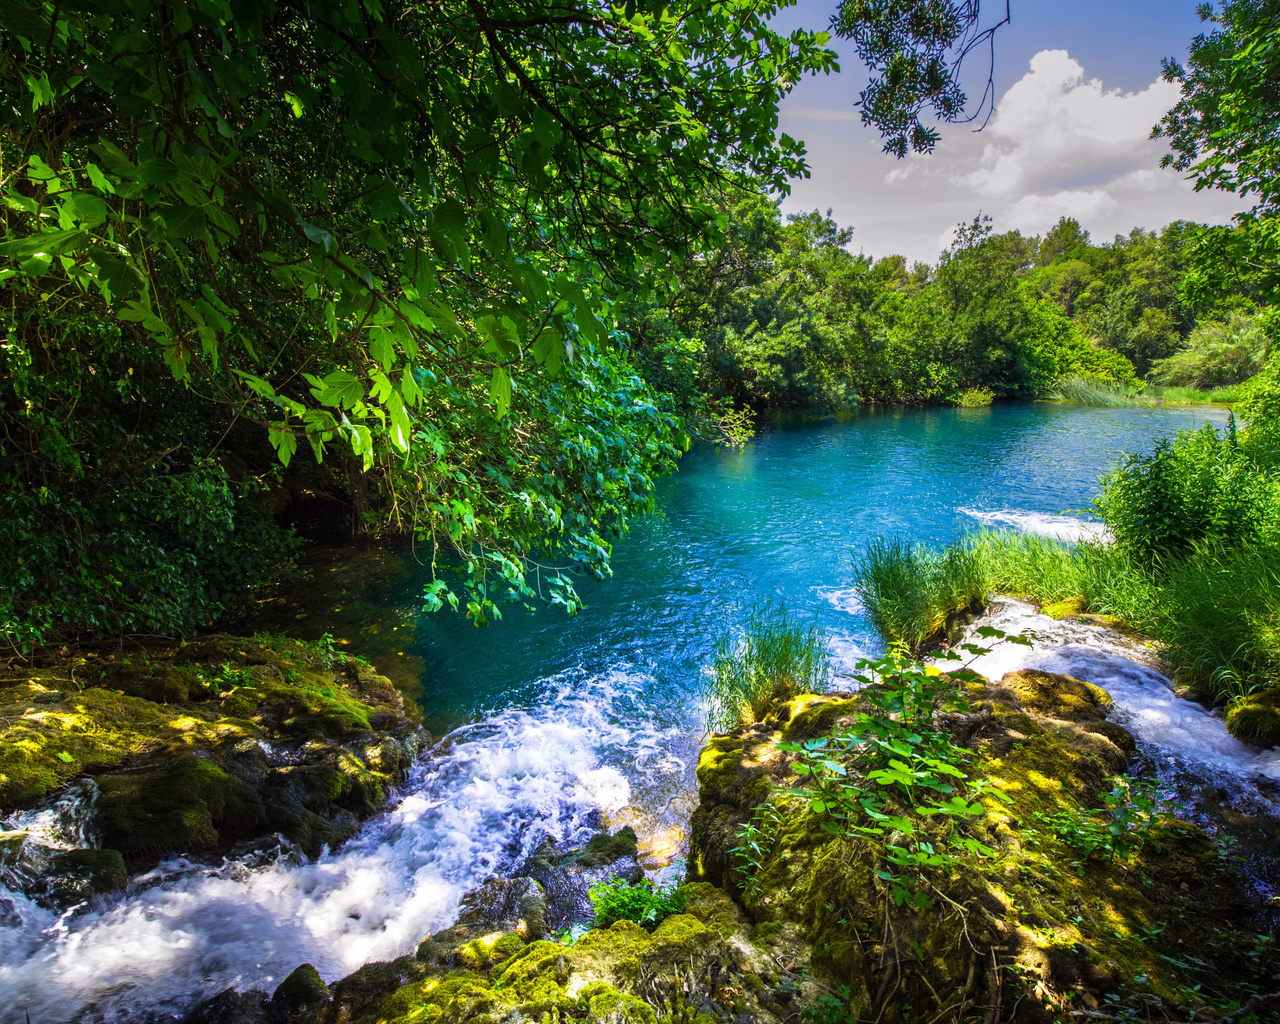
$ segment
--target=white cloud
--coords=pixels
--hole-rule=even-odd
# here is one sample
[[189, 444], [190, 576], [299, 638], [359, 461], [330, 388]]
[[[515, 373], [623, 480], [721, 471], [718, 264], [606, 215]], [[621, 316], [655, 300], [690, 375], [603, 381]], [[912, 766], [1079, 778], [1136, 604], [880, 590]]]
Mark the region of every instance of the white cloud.
[[[934, 260], [948, 241], [956, 223], [970, 220], [980, 210], [991, 215], [997, 231], [1016, 229], [1026, 234], [1041, 234], [1063, 216], [1075, 217], [1099, 242], [1137, 226], [1156, 229], [1175, 219], [1222, 223], [1238, 209], [1238, 199], [1219, 193], [1196, 193], [1180, 173], [1158, 167], [1166, 144], [1149, 138], [1152, 127], [1178, 98], [1178, 87], [1158, 79], [1136, 93], [1108, 89], [1064, 50], [1042, 50], [1031, 59], [1028, 72], [1002, 95], [989, 125], [979, 134], [960, 127], [945, 128], [936, 153], [897, 161], [867, 147], [874, 134], [860, 125], [815, 127], [816, 108], [783, 109], [784, 126], [808, 141], [813, 177], [797, 183], [784, 208], [789, 212], [833, 206], [837, 218], [855, 228], [854, 245], [877, 257], [900, 251], [912, 259]], [[848, 111], [829, 111], [824, 121], [852, 118]]]

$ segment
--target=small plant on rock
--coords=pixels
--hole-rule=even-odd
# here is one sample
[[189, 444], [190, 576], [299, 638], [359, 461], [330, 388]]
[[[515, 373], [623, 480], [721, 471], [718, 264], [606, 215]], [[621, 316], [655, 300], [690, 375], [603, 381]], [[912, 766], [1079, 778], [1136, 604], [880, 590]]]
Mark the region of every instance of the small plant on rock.
[[618, 879], [612, 881], [595, 883], [588, 892], [594, 908], [594, 925], [598, 928], [606, 928], [621, 920], [631, 921], [651, 931], [669, 916], [683, 912], [688, 899], [680, 886], [658, 887], [647, 881], [634, 884]]
[[1166, 818], [1155, 782], [1119, 777], [1112, 779], [1113, 789], [1101, 795], [1101, 808], [1064, 811], [1039, 816], [1037, 820], [1052, 835], [1078, 855], [1074, 865], [1082, 877], [1088, 860], [1112, 861], [1116, 859], [1129, 860], [1148, 846], [1160, 851], [1158, 833]]
[[829, 659], [820, 630], [815, 626], [805, 628], [784, 612], [766, 608], [752, 611], [744, 637], [738, 640], [725, 636], [717, 644], [707, 695], [709, 728], [713, 731], [727, 731], [763, 719], [773, 706], [799, 693], [816, 691], [828, 681]]

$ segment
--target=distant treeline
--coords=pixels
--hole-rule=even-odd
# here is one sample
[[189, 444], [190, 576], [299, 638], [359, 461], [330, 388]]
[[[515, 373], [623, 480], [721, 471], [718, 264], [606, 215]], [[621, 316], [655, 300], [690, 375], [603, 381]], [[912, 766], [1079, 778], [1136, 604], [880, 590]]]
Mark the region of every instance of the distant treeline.
[[1097, 245], [1075, 220], [1063, 217], [1044, 237], [994, 233], [986, 216], [963, 225], [936, 265], [907, 263], [901, 255], [875, 259], [848, 251], [854, 234], [818, 212], [783, 219], [775, 203], [754, 196], [731, 209], [725, 241], [682, 271], [679, 289], [665, 306], [631, 311], [632, 353], [652, 383], [692, 408], [705, 400], [756, 410], [837, 409], [860, 402], [984, 404], [997, 397], [1052, 397], [1065, 377], [1084, 376], [1138, 390], [1147, 378], [1159, 383], [1205, 386], [1236, 383], [1256, 372], [1265, 357], [1268, 332], [1249, 281], [1192, 303], [1183, 285], [1191, 269], [1191, 248], [1200, 226], [1180, 220], [1157, 232], [1140, 229]]

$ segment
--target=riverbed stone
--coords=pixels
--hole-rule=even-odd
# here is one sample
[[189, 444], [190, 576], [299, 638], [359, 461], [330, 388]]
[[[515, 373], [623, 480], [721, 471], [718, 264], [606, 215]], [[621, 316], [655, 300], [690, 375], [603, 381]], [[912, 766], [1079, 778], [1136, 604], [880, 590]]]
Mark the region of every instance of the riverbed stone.
[[1280, 687], [1273, 687], [1235, 700], [1229, 705], [1224, 717], [1226, 727], [1231, 734], [1241, 741], [1264, 747], [1280, 746]]
[[271, 998], [270, 1007], [273, 1014], [288, 1020], [301, 1016], [313, 1015], [322, 1007], [331, 1001], [331, 994], [316, 968], [311, 963], [304, 963], [292, 971], [275, 990]]

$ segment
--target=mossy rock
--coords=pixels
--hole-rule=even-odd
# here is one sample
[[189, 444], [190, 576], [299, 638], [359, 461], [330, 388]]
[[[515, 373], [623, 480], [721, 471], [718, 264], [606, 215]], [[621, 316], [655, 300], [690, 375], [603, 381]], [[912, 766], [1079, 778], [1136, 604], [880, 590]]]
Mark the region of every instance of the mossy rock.
[[1056, 620], [1060, 620], [1086, 613], [1088, 609], [1088, 602], [1082, 597], [1072, 597], [1045, 605], [1040, 608], [1041, 613]]
[[1076, 722], [1100, 721], [1104, 718], [1112, 704], [1112, 698], [1103, 689], [1091, 683], [1060, 674], [1031, 669], [1024, 669], [1004, 674], [999, 686], [1012, 691], [1023, 708], [1037, 715]]
[[273, 641], [274, 646], [216, 633], [184, 645], [154, 644], [51, 655], [37, 659], [39, 667], [0, 667], [0, 808], [31, 805], [85, 774], [97, 780], [101, 795], [95, 814], [107, 843], [131, 859], [209, 850], [261, 834], [281, 832], [312, 855], [349, 837], [361, 818], [377, 811], [410, 764], [418, 743], [401, 696], [388, 680], [353, 659], [336, 658], [292, 641]]
[[208, 850], [218, 845], [220, 828], [233, 836], [243, 836], [267, 821], [263, 806], [253, 800], [244, 783], [211, 758], [186, 753], [168, 765], [150, 770], [110, 775], [99, 780], [99, 795], [94, 822], [108, 844], [127, 855], [180, 850], [193, 851]]
[[[799, 783], [769, 748], [786, 736], [812, 734], [807, 715], [829, 730], [857, 710], [857, 699], [801, 698], [777, 716], [784, 723], [766, 735], [757, 727], [712, 739], [699, 770], [702, 800], [691, 821], [689, 875], [731, 891], [754, 924], [756, 949], [801, 935], [811, 943], [810, 967], [831, 990], [847, 987], [852, 1017], [901, 1022], [908, 1007], [957, 1005], [966, 989], [977, 1007], [998, 997], [1007, 1020], [1017, 996], [969, 957], [974, 952], [1012, 966], [1034, 996], [1018, 1012], [1046, 1020], [1068, 1007], [1097, 1005], [1106, 995], [1142, 989], [1166, 1001], [1186, 998], [1196, 981], [1139, 937], [1165, 926], [1161, 948], [1205, 948], [1232, 925], [1239, 904], [1224, 898], [1223, 868], [1207, 838], [1192, 825], [1177, 824], [1129, 863], [1091, 860], [1076, 868], [1077, 855], [1042, 824], [1043, 816], [1092, 809], [1135, 751], [1132, 734], [1105, 718], [1110, 702], [1101, 689], [1071, 677], [1027, 671], [969, 688], [970, 712], [941, 717], [975, 756], [966, 771], [983, 777], [1005, 798], [983, 797], [987, 812], [967, 830], [994, 853], [930, 875], [924, 891], [934, 908], [921, 913], [891, 900], [883, 850], [863, 837], [831, 835], [807, 802], [786, 794]], [[759, 798], [761, 787], [781, 817], [764, 842], [750, 892], [732, 852], [751, 809], [742, 798]], [[930, 842], [947, 826], [935, 818], [919, 825]], [[1217, 904], [1213, 923], [1202, 912], [1206, 892]], [[1232, 970], [1235, 960], [1219, 954], [1216, 969]]]
[[53, 858], [48, 878], [52, 895], [61, 902], [84, 899], [95, 895], [122, 890], [128, 885], [129, 877], [121, 852], [113, 849], [79, 849], [56, 854]]
[[289, 974], [274, 991], [271, 1000], [271, 1007], [273, 1012], [286, 1018], [312, 1013], [331, 1001], [331, 994], [316, 968], [311, 963], [304, 963]]
[[1265, 747], [1280, 745], [1280, 687], [1272, 687], [1233, 701], [1224, 715], [1227, 730], [1235, 737], [1243, 742]]
[[581, 851], [567, 854], [560, 862], [563, 867], [573, 863], [588, 868], [603, 867], [627, 857], [636, 857], [638, 853], [638, 841], [635, 831], [629, 826], [625, 826], [615, 834], [604, 832], [594, 835]]

